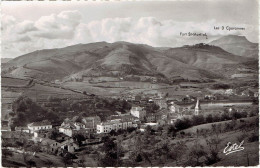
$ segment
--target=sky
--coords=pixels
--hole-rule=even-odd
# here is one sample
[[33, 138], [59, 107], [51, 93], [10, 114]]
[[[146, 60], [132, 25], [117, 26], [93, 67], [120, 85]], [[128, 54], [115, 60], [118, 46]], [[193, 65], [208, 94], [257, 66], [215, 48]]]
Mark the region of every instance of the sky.
[[[109, 42], [124, 41], [146, 44], [156, 47], [177, 47], [202, 42], [206, 43], [225, 35], [242, 35], [252, 42], [258, 42], [258, 0], [232, 0], [228, 1], [220, 0], [209, 1], [203, 0], [199, 0], [191, 1], [148, 1], [142, 2], [138, 1], [104, 2], [87, 2], [81, 1], [55, 2], [25, 2], [27, 1], [17, 2], [3, 1], [1, 5], [2, 12], [1, 25], [2, 52], [1, 54], [3, 58], [12, 58], [38, 50], [64, 47], [81, 43], [89, 43], [103, 41]], [[180, 33], [184, 34], [189, 32], [194, 33], [207, 33], [207, 38], [204, 36], [181, 36]], [[233, 27], [245, 28], [245, 30], [226, 30], [226, 26]], [[221, 27], [224, 26], [225, 30], [214, 30], [214, 27]]]

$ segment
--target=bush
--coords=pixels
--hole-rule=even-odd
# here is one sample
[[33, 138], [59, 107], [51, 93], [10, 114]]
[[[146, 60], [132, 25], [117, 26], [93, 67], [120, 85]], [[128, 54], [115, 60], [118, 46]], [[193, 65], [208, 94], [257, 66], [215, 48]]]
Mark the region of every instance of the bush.
[[196, 115], [192, 117], [192, 122], [193, 126], [197, 125], [204, 124], [204, 116], [202, 115], [197, 115], [196, 117]]
[[211, 165], [218, 162], [219, 160], [220, 162], [220, 159], [218, 155], [218, 152], [213, 150], [211, 151], [210, 152], [206, 157], [205, 164], [207, 165]]
[[251, 136], [248, 137], [248, 141], [250, 142], [254, 142], [259, 141], [259, 135], [255, 134], [257, 133], [252, 133]]
[[213, 122], [213, 118], [212, 114], [210, 114], [205, 118], [207, 119], [205, 119], [207, 123], [212, 123]]
[[137, 162], [141, 162], [143, 160], [141, 155], [139, 154], [138, 154], [135, 160]]
[[213, 122], [219, 122], [220, 121], [220, 117], [219, 114], [215, 114], [213, 117]]
[[175, 123], [175, 127], [177, 131], [180, 130], [186, 129], [192, 126], [191, 121], [187, 118], [183, 118], [185, 119], [178, 119]]
[[220, 117], [222, 121], [229, 120], [232, 118], [230, 117], [229, 117], [228, 113], [224, 112], [225, 113], [222, 113], [221, 117]]

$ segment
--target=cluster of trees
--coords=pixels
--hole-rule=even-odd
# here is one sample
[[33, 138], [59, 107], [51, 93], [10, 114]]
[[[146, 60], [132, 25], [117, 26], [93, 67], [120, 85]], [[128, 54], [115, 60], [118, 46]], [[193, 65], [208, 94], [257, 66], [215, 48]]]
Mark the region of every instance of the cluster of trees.
[[115, 167], [115, 166], [117, 167], [122, 165], [122, 160], [120, 158], [124, 156], [124, 151], [123, 153], [122, 148], [120, 144], [120, 140], [119, 140], [116, 142], [111, 138], [107, 136], [105, 137], [103, 137], [102, 141], [104, 142], [103, 146], [101, 148], [102, 152], [104, 152], [105, 153], [101, 156], [100, 156], [98, 164], [100, 165], [98, 166]]
[[[183, 130], [191, 127], [194, 126], [203, 124], [216, 122], [230, 120], [234, 120], [247, 117], [247, 112], [240, 112], [234, 111], [229, 114], [228, 112], [224, 112], [220, 115], [221, 114], [213, 114], [215, 115], [210, 114], [206, 116], [200, 115], [196, 115], [191, 118], [192, 119], [187, 118], [179, 119], [176, 121], [174, 125], [170, 126], [168, 130], [169, 133], [168, 134], [175, 136], [177, 131]], [[254, 115], [254, 113], [251, 114]]]
[[223, 84], [219, 83], [220, 84], [215, 84], [210, 87], [213, 89], [217, 89], [215, 90], [220, 89], [230, 89], [231, 87], [231, 86], [227, 84]]
[[47, 107], [49, 107], [54, 111], [60, 112], [58, 111], [66, 112], [70, 111], [79, 112], [89, 112], [89, 113], [93, 112], [97, 109], [105, 109], [113, 111], [116, 111], [125, 112], [131, 109], [131, 104], [124, 100], [114, 99], [97, 98], [97, 97], [91, 100], [81, 100], [65, 99], [55, 98], [51, 96], [47, 99], [48, 101], [49, 102], [44, 105]]
[[60, 119], [59, 118], [54, 112], [43, 107], [38, 105], [38, 104], [31, 99], [27, 97], [23, 96], [20, 96], [13, 102], [12, 107], [14, 113], [9, 114], [12, 116], [11, 126], [12, 130], [15, 126], [25, 126], [29, 123], [34, 122], [45, 120], [53, 121], [54, 122], [58, 122], [56, 121]]
[[160, 106], [156, 104], [153, 102], [154, 103], [150, 103], [145, 106], [145, 109], [147, 113], [156, 113], [160, 108]]

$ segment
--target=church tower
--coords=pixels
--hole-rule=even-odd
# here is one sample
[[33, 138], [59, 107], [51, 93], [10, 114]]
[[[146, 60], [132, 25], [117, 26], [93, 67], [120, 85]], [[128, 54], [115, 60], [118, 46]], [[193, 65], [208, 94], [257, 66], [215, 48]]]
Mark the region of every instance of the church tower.
[[195, 113], [193, 114], [198, 115], [199, 113], [199, 99], [197, 99], [197, 102], [195, 108]]

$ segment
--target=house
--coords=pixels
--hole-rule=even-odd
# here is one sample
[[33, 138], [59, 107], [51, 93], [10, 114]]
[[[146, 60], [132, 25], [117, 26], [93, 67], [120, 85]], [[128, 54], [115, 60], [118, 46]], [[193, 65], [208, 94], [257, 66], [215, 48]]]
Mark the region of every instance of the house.
[[36, 130], [38, 131], [34, 131], [33, 134], [34, 134], [33, 138], [49, 138], [51, 134], [51, 130]]
[[242, 92], [241, 94], [242, 96], [255, 97], [255, 93], [257, 93], [252, 89], [247, 89], [243, 91]]
[[136, 124], [131, 121], [123, 121], [120, 119], [116, 119], [118, 120], [112, 120], [105, 122], [102, 123], [97, 125], [97, 132], [98, 134], [103, 133], [108, 133], [113, 130], [118, 131], [120, 129], [126, 130], [127, 128], [136, 127], [137, 127], [137, 124]]
[[167, 116], [167, 124], [173, 124], [176, 120], [180, 118], [180, 116], [178, 114], [174, 113], [173, 113]]
[[157, 124], [159, 123], [145, 123], [141, 125], [140, 128], [141, 129], [142, 129], [146, 130], [148, 126], [152, 128], [153, 129], [157, 129], [159, 125]]
[[37, 138], [38, 140], [39, 143], [40, 141], [40, 146], [42, 151], [47, 152], [55, 153], [58, 152], [59, 147], [60, 149], [61, 144], [58, 142], [54, 140], [47, 138]]
[[233, 93], [233, 89], [227, 89], [226, 91], [225, 89], [225, 94], [228, 95], [232, 95]]
[[82, 118], [82, 123], [85, 124], [85, 128], [89, 131], [87, 132], [92, 132], [93, 129], [93, 132], [96, 132], [96, 129], [97, 125], [101, 123], [101, 120], [99, 116], [94, 116], [92, 117], [86, 117]]
[[206, 100], [216, 100], [216, 97], [213, 95], [205, 95], [204, 98]]
[[59, 133], [60, 132], [70, 137], [74, 136], [72, 135], [75, 134], [76, 131], [79, 130], [78, 127], [77, 127], [71, 122], [67, 123], [63, 122], [59, 129]]
[[85, 129], [85, 125], [79, 122], [75, 122], [74, 125], [76, 128], [76, 130]]
[[34, 131], [41, 130], [45, 130], [52, 129], [52, 126], [50, 122], [46, 120], [39, 122], [35, 122], [28, 124], [28, 126], [29, 130], [33, 133]]
[[22, 132], [31, 133], [30, 129], [27, 127], [15, 127], [15, 131], [20, 132]]
[[[12, 141], [19, 140], [21, 137], [20, 138], [21, 134], [17, 134], [17, 132], [11, 131], [2, 131], [1, 133], [2, 143], [7, 142], [7, 143], [11, 141], [10, 140]], [[29, 139], [29, 136], [28, 137]]]
[[150, 123], [155, 122], [156, 122], [156, 114], [154, 113], [148, 113], [146, 116], [146, 122]]
[[169, 113], [179, 113], [180, 111], [180, 106], [173, 102], [172, 101], [169, 107]]
[[123, 121], [133, 121], [140, 120], [138, 118], [129, 114], [122, 114], [120, 115], [112, 115], [107, 118], [107, 120], [118, 120], [119, 119]]
[[160, 109], [167, 108], [167, 104], [165, 100], [160, 98], [156, 98], [155, 100], [154, 98], [154, 102], [161, 107], [160, 108]]
[[8, 121], [6, 121], [2, 120], [1, 123], [1, 131], [11, 131], [11, 129], [8, 123]]
[[131, 115], [133, 115], [135, 117], [139, 118], [140, 120], [144, 120], [145, 116], [146, 116], [146, 112], [143, 107], [137, 106], [133, 106], [130, 111]]
[[169, 110], [168, 109], [164, 109], [156, 113], [156, 119], [157, 121], [162, 120], [166, 120], [167, 118], [167, 114], [168, 116]]
[[71, 153], [74, 153], [75, 151], [75, 150], [79, 149], [79, 145], [75, 142], [74, 141], [73, 139], [69, 139], [65, 141], [60, 144], [61, 149], [62, 149]]

